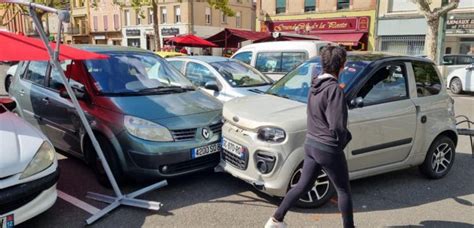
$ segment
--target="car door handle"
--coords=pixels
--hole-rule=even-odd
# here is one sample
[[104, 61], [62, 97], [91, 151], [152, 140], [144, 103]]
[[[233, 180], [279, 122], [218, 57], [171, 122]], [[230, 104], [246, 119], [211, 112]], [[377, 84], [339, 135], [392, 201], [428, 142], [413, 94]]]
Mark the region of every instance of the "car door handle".
[[49, 104], [49, 99], [50, 98], [46, 97], [41, 100], [47, 105]]
[[420, 120], [422, 124], [423, 122], [423, 124], [427, 122], [427, 117], [428, 116], [424, 115], [420, 117], [422, 118]]

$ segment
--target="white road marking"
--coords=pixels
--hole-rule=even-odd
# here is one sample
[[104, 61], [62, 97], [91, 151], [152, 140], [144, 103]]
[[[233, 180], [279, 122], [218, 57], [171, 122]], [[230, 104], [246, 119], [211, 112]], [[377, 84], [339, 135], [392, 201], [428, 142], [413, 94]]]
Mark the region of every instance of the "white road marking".
[[85, 202], [78, 199], [59, 190], [58, 191], [58, 197], [64, 200], [81, 209], [91, 214], [95, 214], [100, 211], [99, 209]]

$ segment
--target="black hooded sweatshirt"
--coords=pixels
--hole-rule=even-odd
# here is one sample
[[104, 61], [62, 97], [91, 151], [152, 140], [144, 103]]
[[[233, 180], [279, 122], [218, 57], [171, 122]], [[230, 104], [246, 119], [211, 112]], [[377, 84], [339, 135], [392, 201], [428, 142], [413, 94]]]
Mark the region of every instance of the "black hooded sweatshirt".
[[316, 148], [333, 153], [343, 152], [343, 150], [352, 138], [351, 133], [347, 130], [348, 110], [343, 91], [335, 77], [329, 74], [323, 74], [312, 78], [312, 87], [308, 96], [307, 119], [307, 125], [308, 129], [305, 143]]

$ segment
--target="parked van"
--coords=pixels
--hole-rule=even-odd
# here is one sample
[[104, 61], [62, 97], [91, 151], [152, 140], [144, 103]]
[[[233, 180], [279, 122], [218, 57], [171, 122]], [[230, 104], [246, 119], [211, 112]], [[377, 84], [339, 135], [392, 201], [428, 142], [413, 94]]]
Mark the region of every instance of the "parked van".
[[328, 41], [276, 41], [272, 42], [258, 43], [245, 46], [238, 50], [231, 58], [239, 60], [254, 67], [274, 80], [278, 80], [298, 65], [308, 59], [318, 55], [321, 48], [328, 45], [338, 45]]

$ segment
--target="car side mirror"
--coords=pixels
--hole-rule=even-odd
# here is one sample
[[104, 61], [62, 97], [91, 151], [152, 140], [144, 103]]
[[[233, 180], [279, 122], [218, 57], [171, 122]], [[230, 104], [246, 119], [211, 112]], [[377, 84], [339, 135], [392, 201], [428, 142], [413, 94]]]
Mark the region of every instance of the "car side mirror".
[[353, 108], [362, 108], [364, 105], [364, 99], [362, 97], [358, 97], [353, 99], [350, 101], [350, 106]]
[[467, 66], [466, 65], [466, 70], [474, 70], [474, 64], [472, 64]]
[[10, 111], [13, 111], [16, 107], [16, 103], [13, 99], [9, 98], [0, 98], [0, 105], [2, 105], [7, 109]]
[[[87, 94], [84, 86], [80, 86], [75, 85], [71, 86], [77, 99], [80, 100], [86, 100], [88, 99], [88, 95]], [[59, 91], [59, 93], [60, 97], [68, 99], [70, 99], [70, 97], [66, 89], [65, 88], [61, 88]]]
[[205, 89], [212, 90], [218, 92], [220, 90], [218, 84], [217, 86], [217, 82], [215, 81], [210, 81], [206, 83], [205, 84]]

